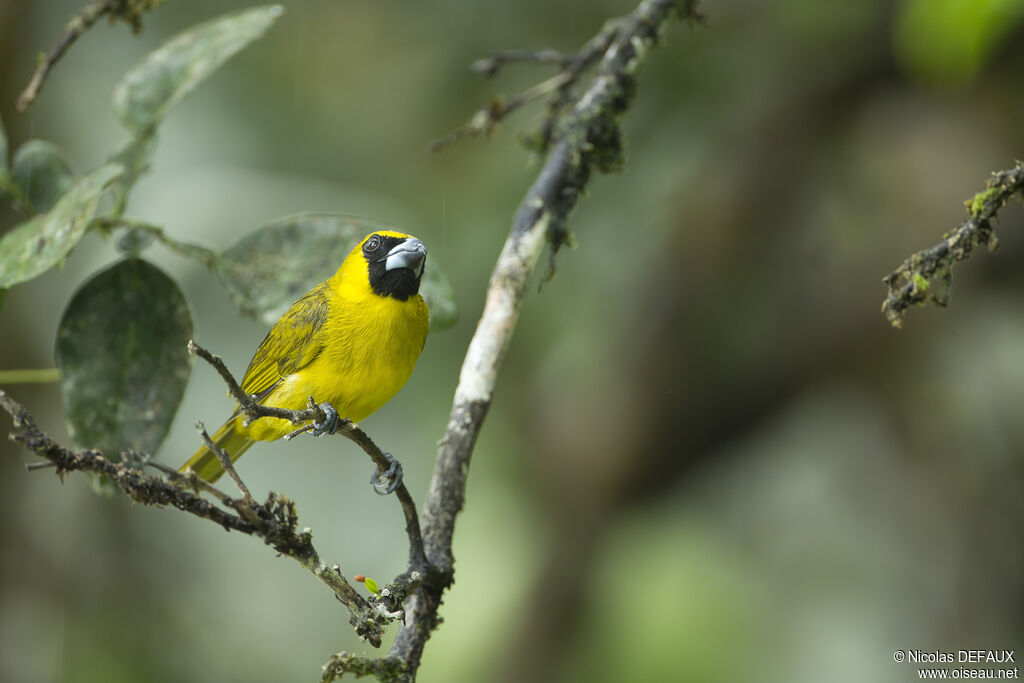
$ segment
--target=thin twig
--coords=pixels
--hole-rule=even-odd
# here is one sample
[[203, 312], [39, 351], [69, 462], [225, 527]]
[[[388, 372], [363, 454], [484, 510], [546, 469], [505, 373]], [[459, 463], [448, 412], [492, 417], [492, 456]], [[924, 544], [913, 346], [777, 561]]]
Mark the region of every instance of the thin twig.
[[217, 498], [222, 504], [229, 505], [232, 499], [224, 492], [199, 477], [193, 471], [183, 472], [151, 459], [145, 464], [158, 470], [166, 476], [173, 482], [179, 482], [193, 490], [200, 490], [210, 494]]
[[23, 113], [33, 103], [50, 71], [76, 41], [103, 16], [109, 15], [112, 22], [117, 19], [121, 19], [130, 24], [135, 32], [141, 29], [141, 14], [160, 6], [166, 0], [94, 0], [83, 7], [68, 21], [62, 34], [46, 54], [41, 56], [28, 84], [19, 97], [16, 103], [16, 110]]
[[61, 377], [60, 372], [58, 368], [43, 368], [39, 369], [7, 370], [0, 370], [0, 384], [37, 383], [48, 383], [60, 381]]
[[233, 466], [230, 456], [212, 440], [205, 427], [201, 421], [196, 421], [195, 426], [207, 448], [216, 455], [225, 471], [231, 478], [242, 493], [246, 503], [251, 505], [253, 498], [248, 488], [244, 483]]
[[477, 111], [467, 124], [457, 129], [445, 137], [431, 142], [428, 146], [431, 151], [436, 151], [457, 141], [466, 136], [485, 133], [489, 134], [497, 124], [509, 114], [528, 102], [563, 88], [572, 81], [573, 76], [569, 71], [565, 71], [506, 100], [497, 98], [488, 105]]
[[64, 32], [46, 54], [42, 56], [28, 84], [17, 100], [16, 105], [17, 112], [25, 112], [34, 101], [44, 81], [53, 67], [65, 53], [72, 44], [99, 19], [113, 10], [116, 0], [98, 0], [83, 7], [67, 24]]
[[123, 461], [140, 469], [150, 467], [163, 473], [171, 482], [180, 484], [194, 491], [203, 491], [214, 496], [223, 504], [229, 506], [232, 500], [229, 495], [199, 477], [192, 471], [181, 472], [154, 459], [150, 454], [130, 449], [124, 449], [120, 454]]
[[578, 53], [565, 53], [552, 49], [543, 49], [535, 51], [525, 50], [513, 50], [497, 52], [486, 58], [480, 59], [472, 63], [469, 69], [488, 78], [493, 78], [506, 64], [521, 63], [530, 63], [555, 64], [565, 68], [580, 59]]
[[203, 347], [190, 340], [187, 347], [189, 352], [202, 358], [215, 369], [228, 386], [229, 391], [238, 404], [241, 412], [245, 413], [249, 421], [265, 417], [269, 417], [287, 420], [297, 425], [310, 420], [322, 420], [326, 417], [323, 412], [318, 406], [301, 410], [291, 410], [267, 406], [259, 403], [254, 396], [246, 393], [237, 382], [224, 363], [222, 358], [212, 353]]
[[599, 32], [586, 43], [577, 53], [564, 53], [550, 48], [536, 51], [516, 50], [497, 52], [472, 64], [470, 69], [488, 78], [494, 77], [505, 65], [513, 63], [558, 64], [562, 69], [557, 75], [507, 99], [496, 98], [476, 112], [467, 123], [442, 138], [432, 141], [427, 147], [432, 151], [437, 151], [465, 137], [490, 133], [499, 122], [526, 103], [553, 93], [547, 103], [546, 110], [536, 133], [528, 138], [530, 145], [542, 153], [551, 139], [554, 122], [567, 104], [572, 100], [571, 90], [585, 71], [594, 65], [626, 24], [621, 18], [607, 21]]

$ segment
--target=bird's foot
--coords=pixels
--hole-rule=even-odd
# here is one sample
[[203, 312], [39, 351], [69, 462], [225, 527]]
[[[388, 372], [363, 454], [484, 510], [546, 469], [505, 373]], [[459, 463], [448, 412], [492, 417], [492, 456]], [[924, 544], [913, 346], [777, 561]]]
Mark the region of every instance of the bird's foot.
[[322, 422], [314, 420], [311, 426], [310, 434], [315, 436], [334, 435], [343, 424], [350, 421], [346, 418], [341, 418], [335, 408], [329, 402], [319, 403], [319, 407], [326, 417]]
[[379, 495], [387, 495], [393, 492], [402, 484], [403, 478], [403, 468], [399, 461], [389, 453], [384, 452], [384, 455], [390, 464], [389, 468], [383, 472], [378, 468], [370, 478], [370, 482], [375, 492]]

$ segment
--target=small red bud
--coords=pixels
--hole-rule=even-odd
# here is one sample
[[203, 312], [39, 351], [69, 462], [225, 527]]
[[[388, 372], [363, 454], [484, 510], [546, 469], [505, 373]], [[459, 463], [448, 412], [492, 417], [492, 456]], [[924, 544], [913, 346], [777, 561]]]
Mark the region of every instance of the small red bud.
[[363, 574], [357, 574], [353, 576], [353, 579], [357, 582], [361, 583], [365, 582], [366, 578]]

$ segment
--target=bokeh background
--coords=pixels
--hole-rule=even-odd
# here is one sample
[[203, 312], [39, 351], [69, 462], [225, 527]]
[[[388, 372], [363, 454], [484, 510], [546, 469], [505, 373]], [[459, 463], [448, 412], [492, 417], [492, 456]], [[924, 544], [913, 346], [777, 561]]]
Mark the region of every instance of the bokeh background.
[[[901, 332], [879, 315], [883, 275], [966, 217], [961, 202], [1024, 154], [1024, 4], [1018, 0], [706, 1], [707, 27], [675, 26], [641, 73], [639, 94], [625, 124], [628, 166], [622, 174], [595, 178], [570, 221], [579, 247], [559, 254], [555, 280], [530, 293], [472, 464], [467, 504], [456, 531], [457, 574], [421, 667], [421, 681], [911, 681], [915, 667], [893, 662], [894, 650], [1024, 649], [1024, 495], [1023, 216], [1018, 202], [999, 214], [1000, 253], [979, 253], [958, 270], [951, 307], [912, 310]], [[280, 22], [169, 113], [151, 171], [133, 193], [128, 215], [165, 226], [173, 236], [219, 248], [277, 217], [301, 210], [345, 211], [392, 223], [422, 238], [454, 284], [462, 315], [456, 328], [431, 335], [411, 383], [363, 426], [402, 459], [413, 496], [422, 501], [466, 344], [475, 326], [490, 269], [537, 165], [516, 141], [540, 110], [522, 111], [490, 136], [430, 154], [425, 143], [450, 131], [496, 93], [511, 94], [550, 75], [545, 67], [514, 67], [492, 82], [469, 73], [467, 65], [497, 48], [575, 48], [634, 3], [619, 0], [378, 2], [290, 1]], [[94, 494], [85, 478], [24, 471], [32, 456], [4, 441], [0, 455], [0, 679], [7, 681], [311, 681], [334, 651], [375, 652], [354, 638], [342, 609], [310, 575], [255, 541], [171, 510], [146, 509]], [[126, 136], [109, 108], [111, 88], [132, 64], [176, 32], [245, 2], [170, 3], [146, 17], [143, 33], [97, 24], [58, 65], [29, 114], [14, 114], [15, 96], [79, 2], [0, 0], [0, 112], [13, 145], [40, 136], [60, 145], [77, 174], [91, 170]], [[258, 496], [273, 488], [295, 499], [326, 560], [385, 582], [403, 568], [406, 549], [399, 507], [369, 491], [369, 460], [343, 439], [260, 445], [241, 461], [240, 472]], [[77, 284], [118, 257], [110, 243], [90, 234], [60, 269], [12, 290], [0, 315], [0, 368], [50, 367], [56, 322]], [[146, 256], [170, 272], [191, 301], [199, 340], [242, 372], [266, 327], [239, 315], [211, 273], [156, 246]], [[176, 466], [197, 447], [194, 420], [218, 423], [232, 408], [212, 370], [198, 364], [161, 459]], [[4, 386], [56, 437], [65, 438], [57, 385]], [[6, 210], [0, 231], [17, 219]]]

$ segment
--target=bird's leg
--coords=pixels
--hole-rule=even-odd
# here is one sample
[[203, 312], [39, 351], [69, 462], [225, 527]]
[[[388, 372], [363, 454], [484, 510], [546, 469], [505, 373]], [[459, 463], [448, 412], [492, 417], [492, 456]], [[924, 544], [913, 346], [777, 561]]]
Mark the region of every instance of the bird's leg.
[[343, 422], [335, 408], [328, 402], [319, 403], [319, 407], [326, 417], [322, 422], [314, 419], [310, 433], [315, 436], [323, 436], [328, 434], [332, 435], [335, 434]]
[[370, 479], [371, 484], [375, 492], [380, 495], [387, 495], [393, 492], [402, 484], [403, 478], [403, 468], [399, 461], [389, 453], [385, 452], [383, 454], [390, 464], [389, 469], [383, 472], [378, 468], [373, 474]]

